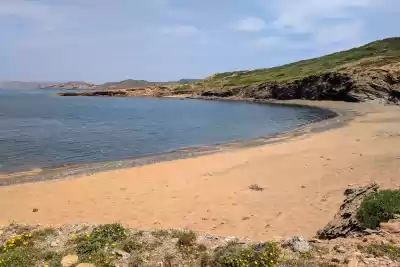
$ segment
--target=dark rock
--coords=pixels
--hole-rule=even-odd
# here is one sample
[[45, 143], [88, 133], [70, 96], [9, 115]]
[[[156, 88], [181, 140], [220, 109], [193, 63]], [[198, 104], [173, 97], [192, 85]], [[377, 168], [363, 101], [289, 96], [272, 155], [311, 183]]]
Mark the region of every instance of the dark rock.
[[201, 96], [206, 97], [219, 97], [223, 98], [228, 97], [249, 98], [256, 99], [269, 99], [286, 100], [297, 99], [320, 100], [337, 100], [348, 101], [349, 99], [348, 93], [352, 90], [353, 85], [353, 81], [351, 77], [345, 74], [331, 72], [323, 74], [310, 76], [303, 79], [297, 80], [291, 83], [283, 84], [272, 82], [267, 82], [249, 85], [209, 89], [201, 92]]
[[317, 237], [321, 239], [332, 239], [340, 237], [344, 237], [358, 235], [363, 235], [364, 229], [356, 218], [358, 209], [362, 202], [364, 198], [378, 191], [379, 186], [375, 182], [365, 187], [354, 189], [347, 189], [345, 192], [346, 198], [340, 208], [339, 212], [335, 216], [333, 220], [324, 228], [318, 231]]
[[35, 208], [31, 211], [35, 213], [39, 211], [37, 208]]

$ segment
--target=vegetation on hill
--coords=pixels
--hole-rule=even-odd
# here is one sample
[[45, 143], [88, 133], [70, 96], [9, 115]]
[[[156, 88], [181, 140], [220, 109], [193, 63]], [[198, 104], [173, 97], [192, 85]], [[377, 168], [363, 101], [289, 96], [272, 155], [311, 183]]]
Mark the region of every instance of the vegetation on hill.
[[395, 37], [373, 42], [363, 46], [317, 58], [305, 60], [277, 67], [263, 69], [259, 69], [247, 71], [240, 71], [220, 73], [212, 75], [201, 82], [202, 85], [213, 86], [245, 85], [260, 82], [274, 82], [287, 83], [313, 75], [327, 72], [338, 71], [348, 72], [357, 67], [365, 68], [378, 67], [393, 63], [400, 62], [400, 37]]
[[362, 203], [358, 212], [357, 217], [364, 227], [368, 228], [373, 229], [377, 228], [381, 222], [387, 222], [392, 219], [395, 219], [395, 217], [400, 215], [400, 190], [383, 190], [372, 195], [366, 198]]

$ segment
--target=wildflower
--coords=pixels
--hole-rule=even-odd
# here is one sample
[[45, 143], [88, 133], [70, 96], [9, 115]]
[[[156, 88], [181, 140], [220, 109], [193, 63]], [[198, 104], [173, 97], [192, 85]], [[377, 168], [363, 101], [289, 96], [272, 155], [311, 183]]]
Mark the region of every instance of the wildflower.
[[117, 245], [114, 243], [112, 243], [111, 246], [114, 247]]
[[22, 243], [24, 244], [22, 245], [28, 245], [28, 242], [26, 241]]
[[71, 236], [74, 240], [76, 238], [76, 234], [72, 234]]
[[86, 234], [86, 238], [90, 238], [90, 234]]
[[45, 264], [44, 267], [49, 267], [49, 265], [47, 264]]

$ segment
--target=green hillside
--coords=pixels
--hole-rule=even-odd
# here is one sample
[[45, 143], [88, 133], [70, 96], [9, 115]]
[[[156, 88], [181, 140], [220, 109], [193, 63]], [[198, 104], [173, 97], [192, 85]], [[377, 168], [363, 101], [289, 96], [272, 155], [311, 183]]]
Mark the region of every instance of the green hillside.
[[363, 46], [317, 58], [297, 62], [277, 67], [247, 71], [242, 71], [219, 73], [211, 76], [202, 81], [202, 85], [214, 86], [231, 85], [242, 85], [260, 82], [277, 81], [275, 82], [286, 83], [312, 75], [332, 71], [348, 71], [353, 69], [354, 67], [361, 68], [379, 67], [400, 61], [400, 37], [395, 37], [373, 42]]

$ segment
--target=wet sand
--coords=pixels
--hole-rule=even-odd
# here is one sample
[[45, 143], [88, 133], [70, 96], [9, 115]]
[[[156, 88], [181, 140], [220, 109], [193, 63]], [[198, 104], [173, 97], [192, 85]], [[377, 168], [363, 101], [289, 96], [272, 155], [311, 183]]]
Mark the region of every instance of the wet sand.
[[[344, 114], [350, 112], [359, 114], [344, 125], [321, 132], [307, 131], [300, 135], [295, 135], [282, 142], [275, 142], [262, 146], [239, 148], [198, 157], [158, 163], [134, 168], [107, 171], [73, 178], [0, 187], [0, 224], [7, 224], [13, 221], [31, 224], [56, 225], [86, 222], [95, 223], [120, 222], [130, 227], [149, 228], [187, 228], [219, 235], [249, 237], [255, 239], [264, 240], [279, 236], [283, 237], [297, 235], [312, 236], [331, 219], [336, 212], [343, 198], [343, 190], [349, 186], [363, 185], [375, 181], [387, 188], [398, 188], [400, 183], [400, 152], [397, 148], [400, 144], [400, 111], [399, 107], [369, 104], [323, 102], [313, 102], [312, 105], [331, 108]], [[263, 187], [264, 191], [255, 191], [248, 189], [253, 183]], [[38, 212], [31, 212], [36, 207]]]

